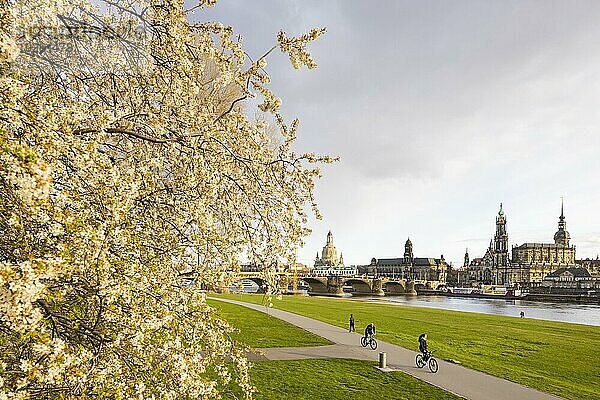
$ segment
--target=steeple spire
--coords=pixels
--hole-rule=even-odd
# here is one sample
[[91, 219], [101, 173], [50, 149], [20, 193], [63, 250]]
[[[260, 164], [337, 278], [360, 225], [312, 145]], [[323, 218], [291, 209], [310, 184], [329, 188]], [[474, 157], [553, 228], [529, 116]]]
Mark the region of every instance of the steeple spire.
[[566, 227], [566, 225], [564, 213], [564, 201], [562, 197], [561, 198], [561, 213], [559, 217], [559, 222], [558, 227], [559, 225], [559, 230], [564, 230]]
[[568, 231], [566, 231], [566, 223], [564, 213], [564, 200], [561, 196], [561, 214], [559, 218], [558, 226], [558, 230], [554, 236], [555, 244], [565, 246], [569, 246], [570, 235]]

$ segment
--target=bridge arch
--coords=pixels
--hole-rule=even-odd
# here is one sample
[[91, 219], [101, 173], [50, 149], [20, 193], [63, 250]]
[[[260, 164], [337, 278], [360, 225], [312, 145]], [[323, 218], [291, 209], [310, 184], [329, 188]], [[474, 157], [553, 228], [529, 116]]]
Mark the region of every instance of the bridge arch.
[[415, 283], [414, 286], [414, 290], [418, 292], [419, 291], [425, 290], [426, 288], [425, 284], [421, 283]]
[[372, 284], [369, 282], [359, 278], [350, 278], [343, 280], [344, 285], [350, 284], [352, 287], [352, 294], [371, 294], [372, 290]]
[[406, 292], [406, 288], [402, 282], [392, 281], [390, 281], [383, 284], [383, 289], [386, 293], [388, 295], [405, 294]]
[[328, 289], [326, 283], [319, 279], [311, 277], [303, 277], [301, 280], [305, 282], [309, 287], [310, 288], [309, 292], [314, 293], [328, 293]]
[[239, 285], [238, 286], [242, 287], [242, 282], [246, 280], [248, 280], [254, 282], [258, 287], [257, 293], [265, 293], [267, 286], [267, 282], [263, 279], [259, 277], [243, 277], [239, 279], [232, 283], [233, 286]]

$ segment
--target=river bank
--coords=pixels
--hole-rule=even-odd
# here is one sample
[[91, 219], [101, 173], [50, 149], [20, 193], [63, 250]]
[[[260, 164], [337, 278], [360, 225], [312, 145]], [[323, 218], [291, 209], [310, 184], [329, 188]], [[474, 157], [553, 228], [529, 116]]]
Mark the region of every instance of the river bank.
[[545, 302], [550, 302], [554, 303], [558, 302], [582, 304], [600, 304], [600, 296], [596, 295], [564, 293], [529, 293], [521, 296], [507, 295], [509, 296], [493, 295], [481, 295], [457, 294], [435, 290], [418, 290], [418, 296], [443, 296], [452, 297], [477, 298], [511, 300], [521, 300]]
[[353, 301], [359, 302], [364, 301], [390, 304], [432, 308], [513, 317], [519, 317], [522, 311], [526, 318], [579, 324], [596, 326], [600, 326], [600, 305], [592, 304], [583, 304], [560, 302], [544, 302], [540, 301], [475, 298], [440, 296], [429, 295], [431, 296], [397, 296], [375, 297], [348, 297]]

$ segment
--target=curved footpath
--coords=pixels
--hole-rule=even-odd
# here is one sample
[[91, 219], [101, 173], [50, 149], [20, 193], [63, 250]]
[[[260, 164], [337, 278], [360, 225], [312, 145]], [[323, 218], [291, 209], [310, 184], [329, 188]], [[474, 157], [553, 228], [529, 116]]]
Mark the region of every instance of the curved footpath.
[[350, 333], [345, 329], [296, 314], [260, 305], [233, 300], [211, 297], [211, 299], [230, 303], [253, 309], [273, 316], [334, 342], [334, 345], [326, 346], [291, 348], [274, 348], [264, 349], [264, 359], [271, 360], [290, 360], [310, 358], [346, 358], [377, 361], [379, 352], [386, 352], [388, 366], [406, 373], [443, 389], [470, 400], [560, 400], [560, 397], [548, 394], [505, 380], [457, 365], [439, 360], [439, 371], [435, 374], [429, 372], [427, 368], [419, 369], [415, 366], [415, 357], [417, 353], [399, 346], [378, 340], [378, 349], [374, 351], [360, 347], [360, 333]]

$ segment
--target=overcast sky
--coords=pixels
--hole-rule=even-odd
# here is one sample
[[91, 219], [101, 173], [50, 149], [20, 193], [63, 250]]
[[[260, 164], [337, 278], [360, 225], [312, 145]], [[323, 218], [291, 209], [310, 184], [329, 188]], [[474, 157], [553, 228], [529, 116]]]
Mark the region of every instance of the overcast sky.
[[495, 219], [500, 202], [504, 202], [510, 246], [530, 242], [552, 242], [564, 196], [566, 221], [579, 258], [594, 257], [600, 252], [600, 131], [600, 1], [448, 1], [220, 0], [215, 8], [197, 16], [202, 19], [217, 20], [230, 25], [244, 37], [245, 49], [257, 57], [273, 45], [279, 29], [296, 36], [314, 27], [327, 27], [327, 34], [309, 47], [319, 66], [316, 70], [294, 70], [282, 53], [270, 55], [268, 69], [273, 81], [271, 88], [282, 98], [285, 115], [301, 118], [298, 149], [339, 156], [341, 161], [324, 169], [324, 177], [317, 183], [317, 198], [324, 220], [311, 222], [312, 233], [299, 253], [300, 262], [312, 265], [317, 251], [321, 252], [328, 229], [334, 233], [334, 243], [348, 264], [368, 264], [371, 258], [402, 257], [406, 239], [410, 236], [416, 257], [440, 257], [461, 266], [466, 247], [471, 257], [481, 257], [495, 231]]

